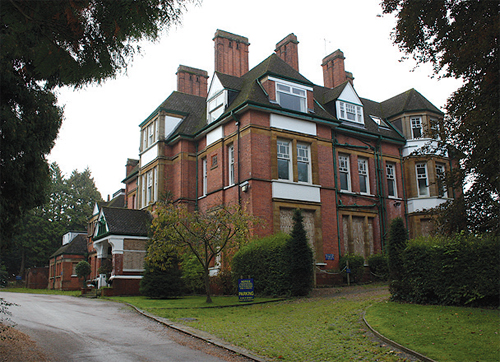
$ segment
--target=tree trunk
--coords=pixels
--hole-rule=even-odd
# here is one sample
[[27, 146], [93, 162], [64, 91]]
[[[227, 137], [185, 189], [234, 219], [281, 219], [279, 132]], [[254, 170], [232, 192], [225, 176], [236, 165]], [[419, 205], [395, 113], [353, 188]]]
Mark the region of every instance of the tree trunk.
[[206, 303], [212, 303], [211, 293], [210, 286], [209, 270], [207, 268], [204, 272], [205, 285], [206, 297]]

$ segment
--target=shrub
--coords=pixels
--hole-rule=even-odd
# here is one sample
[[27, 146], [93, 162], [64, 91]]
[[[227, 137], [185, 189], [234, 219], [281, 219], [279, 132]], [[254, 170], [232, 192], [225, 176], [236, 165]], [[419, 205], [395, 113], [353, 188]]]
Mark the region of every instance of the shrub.
[[82, 278], [83, 280], [83, 286], [85, 289], [85, 284], [87, 276], [89, 276], [91, 272], [91, 268], [90, 264], [86, 261], [82, 260], [75, 266], [75, 272], [78, 278]]
[[170, 255], [165, 261], [163, 268], [156, 265], [152, 266], [146, 263], [144, 273], [140, 283], [140, 292], [141, 294], [151, 298], [158, 298], [162, 299], [166, 298], [177, 297], [183, 294], [184, 285], [182, 279], [182, 273], [179, 267], [178, 257], [174, 255]]
[[498, 307], [500, 298], [500, 287], [498, 280], [500, 273], [500, 238], [492, 235], [477, 236], [458, 234], [449, 238], [440, 237], [428, 238], [421, 238], [410, 241], [402, 256], [403, 262], [403, 271], [396, 300], [397, 299], [416, 303], [470, 306], [489, 305]]
[[387, 280], [389, 276], [387, 256], [385, 253], [380, 253], [378, 254], [373, 254], [369, 256], [367, 261], [371, 272], [377, 279], [383, 280]]
[[402, 257], [401, 255], [407, 244], [408, 240], [408, 232], [404, 226], [404, 223], [402, 218], [399, 217], [394, 219], [391, 223], [389, 237], [387, 245], [388, 263], [388, 267], [391, 280], [399, 280], [401, 271], [403, 266]]
[[289, 264], [289, 284], [291, 288], [291, 296], [305, 296], [309, 294], [313, 287], [314, 282], [313, 253], [308, 242], [306, 232], [303, 225], [303, 219], [300, 209], [295, 209], [293, 216], [293, 228], [291, 234], [291, 238], [288, 242], [287, 249]]
[[339, 259], [339, 268], [341, 269], [341, 273], [346, 279], [347, 275], [346, 268], [347, 270], [347, 262], [349, 262], [349, 269], [351, 270], [350, 277], [350, 282], [357, 282], [361, 280], [363, 276], [364, 272], [364, 259], [362, 256], [353, 254], [346, 254]]
[[274, 296], [281, 296], [290, 295], [290, 281], [288, 275], [287, 247], [290, 236], [283, 233], [277, 233], [277, 234], [252, 241], [236, 253], [233, 258], [231, 267], [234, 285], [237, 285], [238, 278], [247, 278], [249, 277], [254, 279], [254, 290], [257, 295]]
[[182, 279], [186, 288], [189, 293], [196, 294], [201, 294], [205, 292], [204, 275], [203, 267], [194, 254], [187, 253], [182, 256], [181, 268], [182, 272]]
[[232, 295], [236, 294], [237, 291], [235, 286], [233, 283], [232, 272], [228, 270], [223, 269], [219, 271], [219, 272], [216, 276], [212, 277], [211, 280], [219, 289], [223, 294], [224, 295]]

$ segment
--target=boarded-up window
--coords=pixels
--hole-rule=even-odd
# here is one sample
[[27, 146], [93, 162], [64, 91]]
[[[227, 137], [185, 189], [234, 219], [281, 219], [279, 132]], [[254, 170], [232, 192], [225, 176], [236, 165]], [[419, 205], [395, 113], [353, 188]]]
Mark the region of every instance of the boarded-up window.
[[342, 219], [343, 223], [344, 252], [346, 253], [360, 255], [364, 257], [366, 262], [369, 255], [373, 254], [374, 250], [373, 239], [373, 218], [363, 216], [343, 215]]
[[433, 219], [422, 219], [420, 220], [421, 230], [421, 235], [425, 237], [430, 236], [433, 234], [434, 230], [434, 223]]
[[[310, 247], [315, 252], [314, 244], [315, 238], [315, 230], [314, 211], [308, 210], [302, 210], [303, 222], [304, 227]], [[280, 211], [280, 230], [285, 233], [290, 234], [293, 228], [293, 217], [294, 209], [281, 208]]]
[[124, 240], [123, 263], [123, 267], [124, 271], [131, 270], [144, 270], [144, 265], [145, 250], [146, 244], [144, 240]]

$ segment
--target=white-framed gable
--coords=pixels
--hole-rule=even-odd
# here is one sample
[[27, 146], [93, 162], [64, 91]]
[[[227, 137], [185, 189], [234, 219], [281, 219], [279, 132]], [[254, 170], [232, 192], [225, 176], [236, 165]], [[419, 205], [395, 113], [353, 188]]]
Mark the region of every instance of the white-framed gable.
[[218, 74], [214, 74], [214, 76], [213, 76], [208, 90], [207, 101], [209, 100], [224, 90], [224, 88], [220, 80], [217, 75]]
[[358, 105], [363, 106], [359, 97], [351, 84], [352, 83], [347, 82], [345, 87], [344, 88], [344, 89], [338, 98], [338, 100], [340, 100], [354, 104]]
[[223, 114], [228, 102], [228, 92], [223, 86], [218, 77], [215, 74], [211, 82], [207, 98], [207, 118], [208, 124], [216, 120]]
[[109, 228], [103, 210], [101, 209], [98, 216], [96, 225], [93, 236], [94, 239], [101, 235], [103, 235], [109, 232]]
[[336, 104], [337, 119], [364, 125], [363, 105], [361, 101], [353, 87], [348, 81], [345, 87], [340, 95], [337, 99]]

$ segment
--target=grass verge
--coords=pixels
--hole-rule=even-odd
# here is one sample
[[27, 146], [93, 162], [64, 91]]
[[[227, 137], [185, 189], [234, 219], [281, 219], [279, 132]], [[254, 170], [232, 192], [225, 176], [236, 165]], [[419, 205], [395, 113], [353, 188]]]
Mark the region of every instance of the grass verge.
[[76, 291], [64, 291], [58, 290], [40, 289], [18, 288], [2, 288], [1, 287], [0, 292], [9, 292], [24, 293], [39, 294], [60, 295], [78, 296], [82, 295], [80, 290]]
[[[151, 313], [178, 323], [208, 332], [233, 344], [250, 350], [271, 360], [286, 361], [343, 361], [351, 359], [369, 361], [395, 361], [402, 360], [393, 352], [368, 338], [364, 326], [361, 322], [361, 315], [368, 306], [378, 300], [385, 299], [389, 296], [387, 291], [373, 291], [368, 288], [359, 294], [333, 298], [304, 298], [273, 303], [249, 305], [245, 307], [207, 308], [191, 308], [177, 309], [167, 307], [174, 302], [180, 302], [184, 299], [166, 301], [128, 298], [109, 298], [115, 300], [126, 301]], [[219, 297], [214, 297], [214, 303], [219, 303]], [[206, 305], [203, 298], [201, 303]]]
[[384, 336], [437, 361], [500, 361], [500, 310], [409, 304], [401, 304], [388, 301], [374, 305], [367, 310], [365, 318], [370, 325]]
[[283, 299], [269, 298], [255, 298], [254, 303], [244, 302], [239, 302], [238, 296], [212, 296], [213, 303], [209, 304], [206, 303], [206, 296], [188, 296], [179, 298], [165, 299], [152, 299], [142, 296], [131, 296], [129, 297], [106, 297], [106, 299], [125, 303], [129, 303], [137, 307], [137, 308], [149, 311], [159, 309], [180, 309], [213, 308], [244, 306], [255, 304], [282, 300]]

